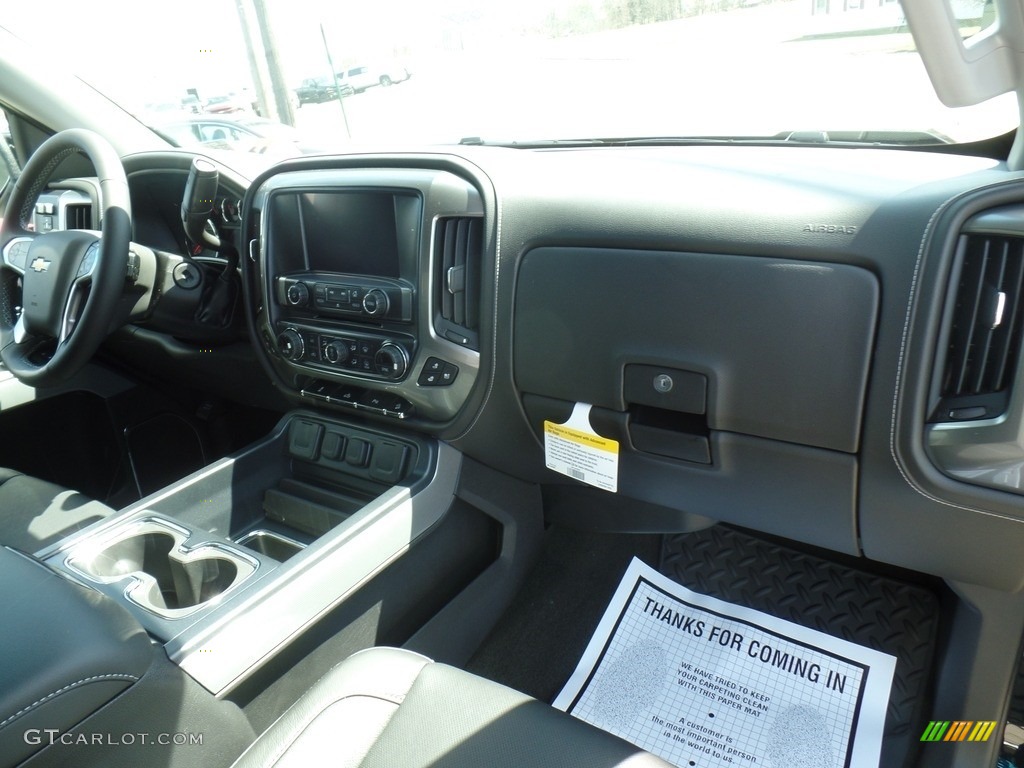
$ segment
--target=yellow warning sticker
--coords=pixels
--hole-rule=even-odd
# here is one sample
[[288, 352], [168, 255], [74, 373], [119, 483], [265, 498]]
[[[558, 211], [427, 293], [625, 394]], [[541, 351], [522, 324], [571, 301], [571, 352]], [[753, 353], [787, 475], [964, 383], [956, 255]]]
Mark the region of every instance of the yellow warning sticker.
[[591, 427], [589, 420], [590, 404], [577, 403], [572, 414], [567, 422], [560, 424], [544, 421], [545, 455], [546, 465], [549, 469], [596, 487], [613, 492], [617, 491], [619, 448], [618, 441], [598, 435]]

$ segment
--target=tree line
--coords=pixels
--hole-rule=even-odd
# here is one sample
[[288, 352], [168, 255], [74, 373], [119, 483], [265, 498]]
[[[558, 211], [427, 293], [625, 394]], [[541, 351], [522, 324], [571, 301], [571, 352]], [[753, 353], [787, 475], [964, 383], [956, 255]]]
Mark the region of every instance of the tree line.
[[592, 2], [581, 2], [562, 12], [552, 11], [545, 20], [542, 31], [550, 37], [562, 37], [667, 21], [693, 16], [724, 11], [749, 4], [749, 0], [592, 0]]

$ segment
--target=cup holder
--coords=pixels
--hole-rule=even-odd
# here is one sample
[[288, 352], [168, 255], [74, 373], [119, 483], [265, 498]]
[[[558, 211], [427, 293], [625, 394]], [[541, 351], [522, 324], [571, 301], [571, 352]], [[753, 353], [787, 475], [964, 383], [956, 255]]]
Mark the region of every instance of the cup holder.
[[285, 536], [271, 531], [260, 529], [246, 534], [234, 542], [280, 562], [284, 562], [304, 550], [305, 545]]
[[67, 560], [67, 565], [92, 580], [109, 584], [125, 579], [133, 581], [124, 593], [129, 599], [149, 611], [168, 618], [178, 618], [193, 612], [238, 585], [257, 569], [258, 561], [232, 548], [216, 543], [206, 543], [187, 549], [183, 545], [191, 534], [188, 530], [158, 518], [149, 518], [132, 524], [85, 552], [79, 551]]

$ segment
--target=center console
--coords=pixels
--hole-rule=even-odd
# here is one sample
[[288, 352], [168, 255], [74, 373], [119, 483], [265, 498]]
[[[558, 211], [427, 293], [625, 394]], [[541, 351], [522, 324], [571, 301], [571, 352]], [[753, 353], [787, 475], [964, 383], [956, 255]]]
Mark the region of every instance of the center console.
[[474, 185], [450, 172], [425, 169], [341, 168], [281, 171], [262, 182], [252, 200], [252, 218], [259, 230], [250, 254], [257, 263], [261, 304], [255, 323], [269, 366], [283, 388], [323, 407], [361, 411], [398, 420], [419, 419], [436, 422], [452, 419], [466, 401], [479, 369], [479, 323], [482, 250], [482, 202]]
[[[457, 451], [434, 441], [340, 421], [309, 410], [288, 414], [270, 436], [234, 457], [223, 460], [38, 554], [46, 563], [69, 578], [120, 601], [164, 648], [169, 658], [209, 691], [220, 695], [235, 686], [432, 531], [453, 508], [462, 459]], [[497, 540], [496, 525], [484, 524], [462, 529], [467, 541], [486, 555], [480, 569], [493, 557]]]

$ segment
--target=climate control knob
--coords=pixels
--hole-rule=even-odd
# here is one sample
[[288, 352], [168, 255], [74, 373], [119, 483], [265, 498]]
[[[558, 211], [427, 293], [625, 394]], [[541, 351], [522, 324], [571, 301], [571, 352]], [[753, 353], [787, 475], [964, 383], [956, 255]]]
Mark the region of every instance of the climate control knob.
[[284, 359], [292, 361], [297, 361], [302, 359], [305, 352], [303, 337], [294, 329], [288, 328], [277, 336], [277, 344], [278, 350]]
[[402, 347], [389, 341], [384, 343], [376, 353], [374, 360], [377, 371], [380, 375], [393, 380], [401, 379], [406, 373], [408, 369], [408, 356]]
[[309, 302], [309, 288], [303, 283], [293, 283], [288, 288], [286, 294], [286, 298], [289, 304], [293, 306], [306, 306]]
[[348, 346], [341, 339], [336, 339], [331, 341], [324, 346], [323, 353], [324, 358], [331, 364], [340, 364], [345, 362], [349, 356]]
[[377, 289], [372, 289], [363, 296], [362, 307], [364, 312], [368, 315], [375, 317], [386, 315], [389, 308], [389, 300], [387, 295], [383, 290]]

